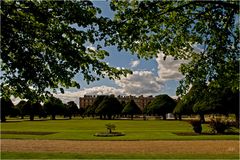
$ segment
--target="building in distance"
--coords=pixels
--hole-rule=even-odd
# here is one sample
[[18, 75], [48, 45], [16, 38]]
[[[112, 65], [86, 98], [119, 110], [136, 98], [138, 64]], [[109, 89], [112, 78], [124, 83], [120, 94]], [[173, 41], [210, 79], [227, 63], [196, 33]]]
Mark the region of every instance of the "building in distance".
[[[130, 101], [130, 100], [134, 100], [134, 101], [138, 106], [142, 111], [146, 105], [151, 102], [154, 98], [153, 96], [149, 96], [145, 97], [143, 95], [139, 96], [131, 96], [133, 95], [126, 96], [122, 96], [120, 95], [116, 97], [120, 102], [124, 102], [123, 101], [126, 103]], [[91, 106], [94, 102], [97, 97], [97, 95], [84, 95], [84, 97], [80, 97], [79, 100], [79, 106], [82, 108], [86, 108], [87, 106]]]

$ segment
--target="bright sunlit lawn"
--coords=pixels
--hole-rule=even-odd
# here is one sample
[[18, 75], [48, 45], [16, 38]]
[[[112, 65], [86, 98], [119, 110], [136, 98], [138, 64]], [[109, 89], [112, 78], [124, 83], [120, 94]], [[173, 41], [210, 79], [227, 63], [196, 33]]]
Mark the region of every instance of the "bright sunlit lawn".
[[[6, 123], [1, 123], [1, 138], [6, 139], [55, 139], [78, 140], [219, 140], [238, 140], [240, 136], [236, 135], [180, 135], [175, 133], [193, 133], [192, 127], [188, 122], [184, 121], [176, 121], [170, 120], [166, 121], [160, 120], [145, 120], [147, 121], [139, 120], [106, 120], [74, 119], [72, 120], [57, 120], [35, 121], [10, 121]], [[111, 123], [116, 125], [116, 132], [122, 132], [126, 134], [125, 136], [111, 137], [98, 137], [94, 136], [95, 133], [100, 132], [106, 132], [105, 124]], [[207, 124], [203, 124], [203, 132], [210, 132], [210, 129]]]

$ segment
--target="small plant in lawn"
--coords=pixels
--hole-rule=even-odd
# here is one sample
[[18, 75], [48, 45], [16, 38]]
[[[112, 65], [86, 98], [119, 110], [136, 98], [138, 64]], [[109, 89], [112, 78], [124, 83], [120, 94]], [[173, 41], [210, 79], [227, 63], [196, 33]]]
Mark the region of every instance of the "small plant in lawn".
[[225, 119], [219, 118], [212, 118], [209, 124], [209, 126], [212, 130], [213, 133], [222, 134], [227, 130], [231, 129], [232, 128], [231, 123], [231, 122]]
[[106, 124], [105, 127], [107, 128], [107, 132], [104, 132], [96, 133], [95, 136], [106, 137], [119, 136], [123, 136], [126, 135], [120, 132], [115, 132], [111, 131], [116, 129], [116, 125], [109, 123], [110, 124]]
[[105, 125], [107, 129], [108, 133], [112, 133], [112, 130], [115, 130], [116, 126], [113, 124], [110, 123]]
[[195, 133], [201, 134], [202, 133], [202, 129], [201, 122], [200, 120], [191, 120], [189, 123], [191, 124]]

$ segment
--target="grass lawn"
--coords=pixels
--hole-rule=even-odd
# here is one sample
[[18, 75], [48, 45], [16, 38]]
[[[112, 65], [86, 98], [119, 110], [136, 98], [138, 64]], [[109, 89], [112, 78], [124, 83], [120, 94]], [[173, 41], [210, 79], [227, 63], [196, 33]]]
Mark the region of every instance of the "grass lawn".
[[[173, 133], [178, 132], [193, 132], [191, 125], [185, 121], [175, 121], [171, 120], [167, 121], [159, 120], [145, 120], [147, 121], [139, 120], [104, 120], [75, 119], [71, 120], [57, 120], [35, 121], [10, 121], [6, 123], [1, 123], [1, 131], [5, 134], [1, 134], [1, 138], [6, 139], [55, 139], [78, 140], [239, 140], [239, 135], [186, 135], [178, 135]], [[122, 132], [126, 134], [125, 136], [111, 137], [95, 137], [94, 134], [98, 132], [102, 132], [106, 131], [105, 124], [112, 123], [116, 125], [116, 132]], [[203, 132], [209, 132], [210, 129], [205, 125], [203, 125]]]
[[[69, 140], [108, 140], [112, 141], [117, 140], [239, 140], [239, 135], [181, 135], [173, 134], [177, 132], [181, 133], [185, 132], [189, 133], [193, 132], [191, 125], [185, 121], [175, 121], [171, 120], [167, 121], [159, 120], [105, 120], [74, 119], [70, 120], [65, 120], [27, 121], [29, 120], [21, 121], [12, 120], [5, 123], [1, 123], [1, 139], [40, 139], [56, 140], [60, 139]], [[5, 152], [1, 152], [1, 159], [77, 159], [238, 159], [240, 155], [235, 153], [229, 154], [213, 153], [215, 154], [201, 154], [197, 155], [193, 153], [189, 154], [183, 153], [179, 154], [161, 154], [157, 153], [151, 154], [111, 154], [107, 153], [101, 154], [72, 153], [44, 152], [37, 153], [25, 152]], [[126, 134], [125, 136], [113, 137], [95, 137], [94, 134], [98, 132], [102, 132], [106, 131], [105, 124], [112, 123], [116, 125], [116, 132], [122, 132]], [[209, 129], [207, 125], [203, 125], [203, 132], [209, 132]]]

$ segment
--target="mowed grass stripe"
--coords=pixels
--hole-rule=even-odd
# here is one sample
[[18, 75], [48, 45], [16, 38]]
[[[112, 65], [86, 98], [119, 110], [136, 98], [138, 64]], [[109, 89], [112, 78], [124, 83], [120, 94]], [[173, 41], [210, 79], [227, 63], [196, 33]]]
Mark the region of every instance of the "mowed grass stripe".
[[[15, 122], [1, 123], [1, 130], [7, 132], [5, 131], [18, 132], [55, 132], [55, 134], [41, 135], [35, 135], [13, 134], [2, 134], [0, 138], [5, 139], [55, 139], [78, 140], [202, 140], [215, 140], [220, 139], [236, 140], [240, 139], [238, 135], [205, 135], [183, 136], [175, 134], [177, 132], [193, 132], [191, 125], [185, 121], [174, 121], [152, 120], [143, 121], [143, 120], [84, 120], [76, 120], [59, 120], [37, 121], [29, 121]], [[106, 131], [105, 124], [112, 123], [116, 125], [116, 131], [125, 133], [125, 136], [115, 137], [95, 137], [94, 134], [98, 132], [102, 132]], [[209, 132], [210, 129], [205, 125], [203, 125], [203, 132]]]

